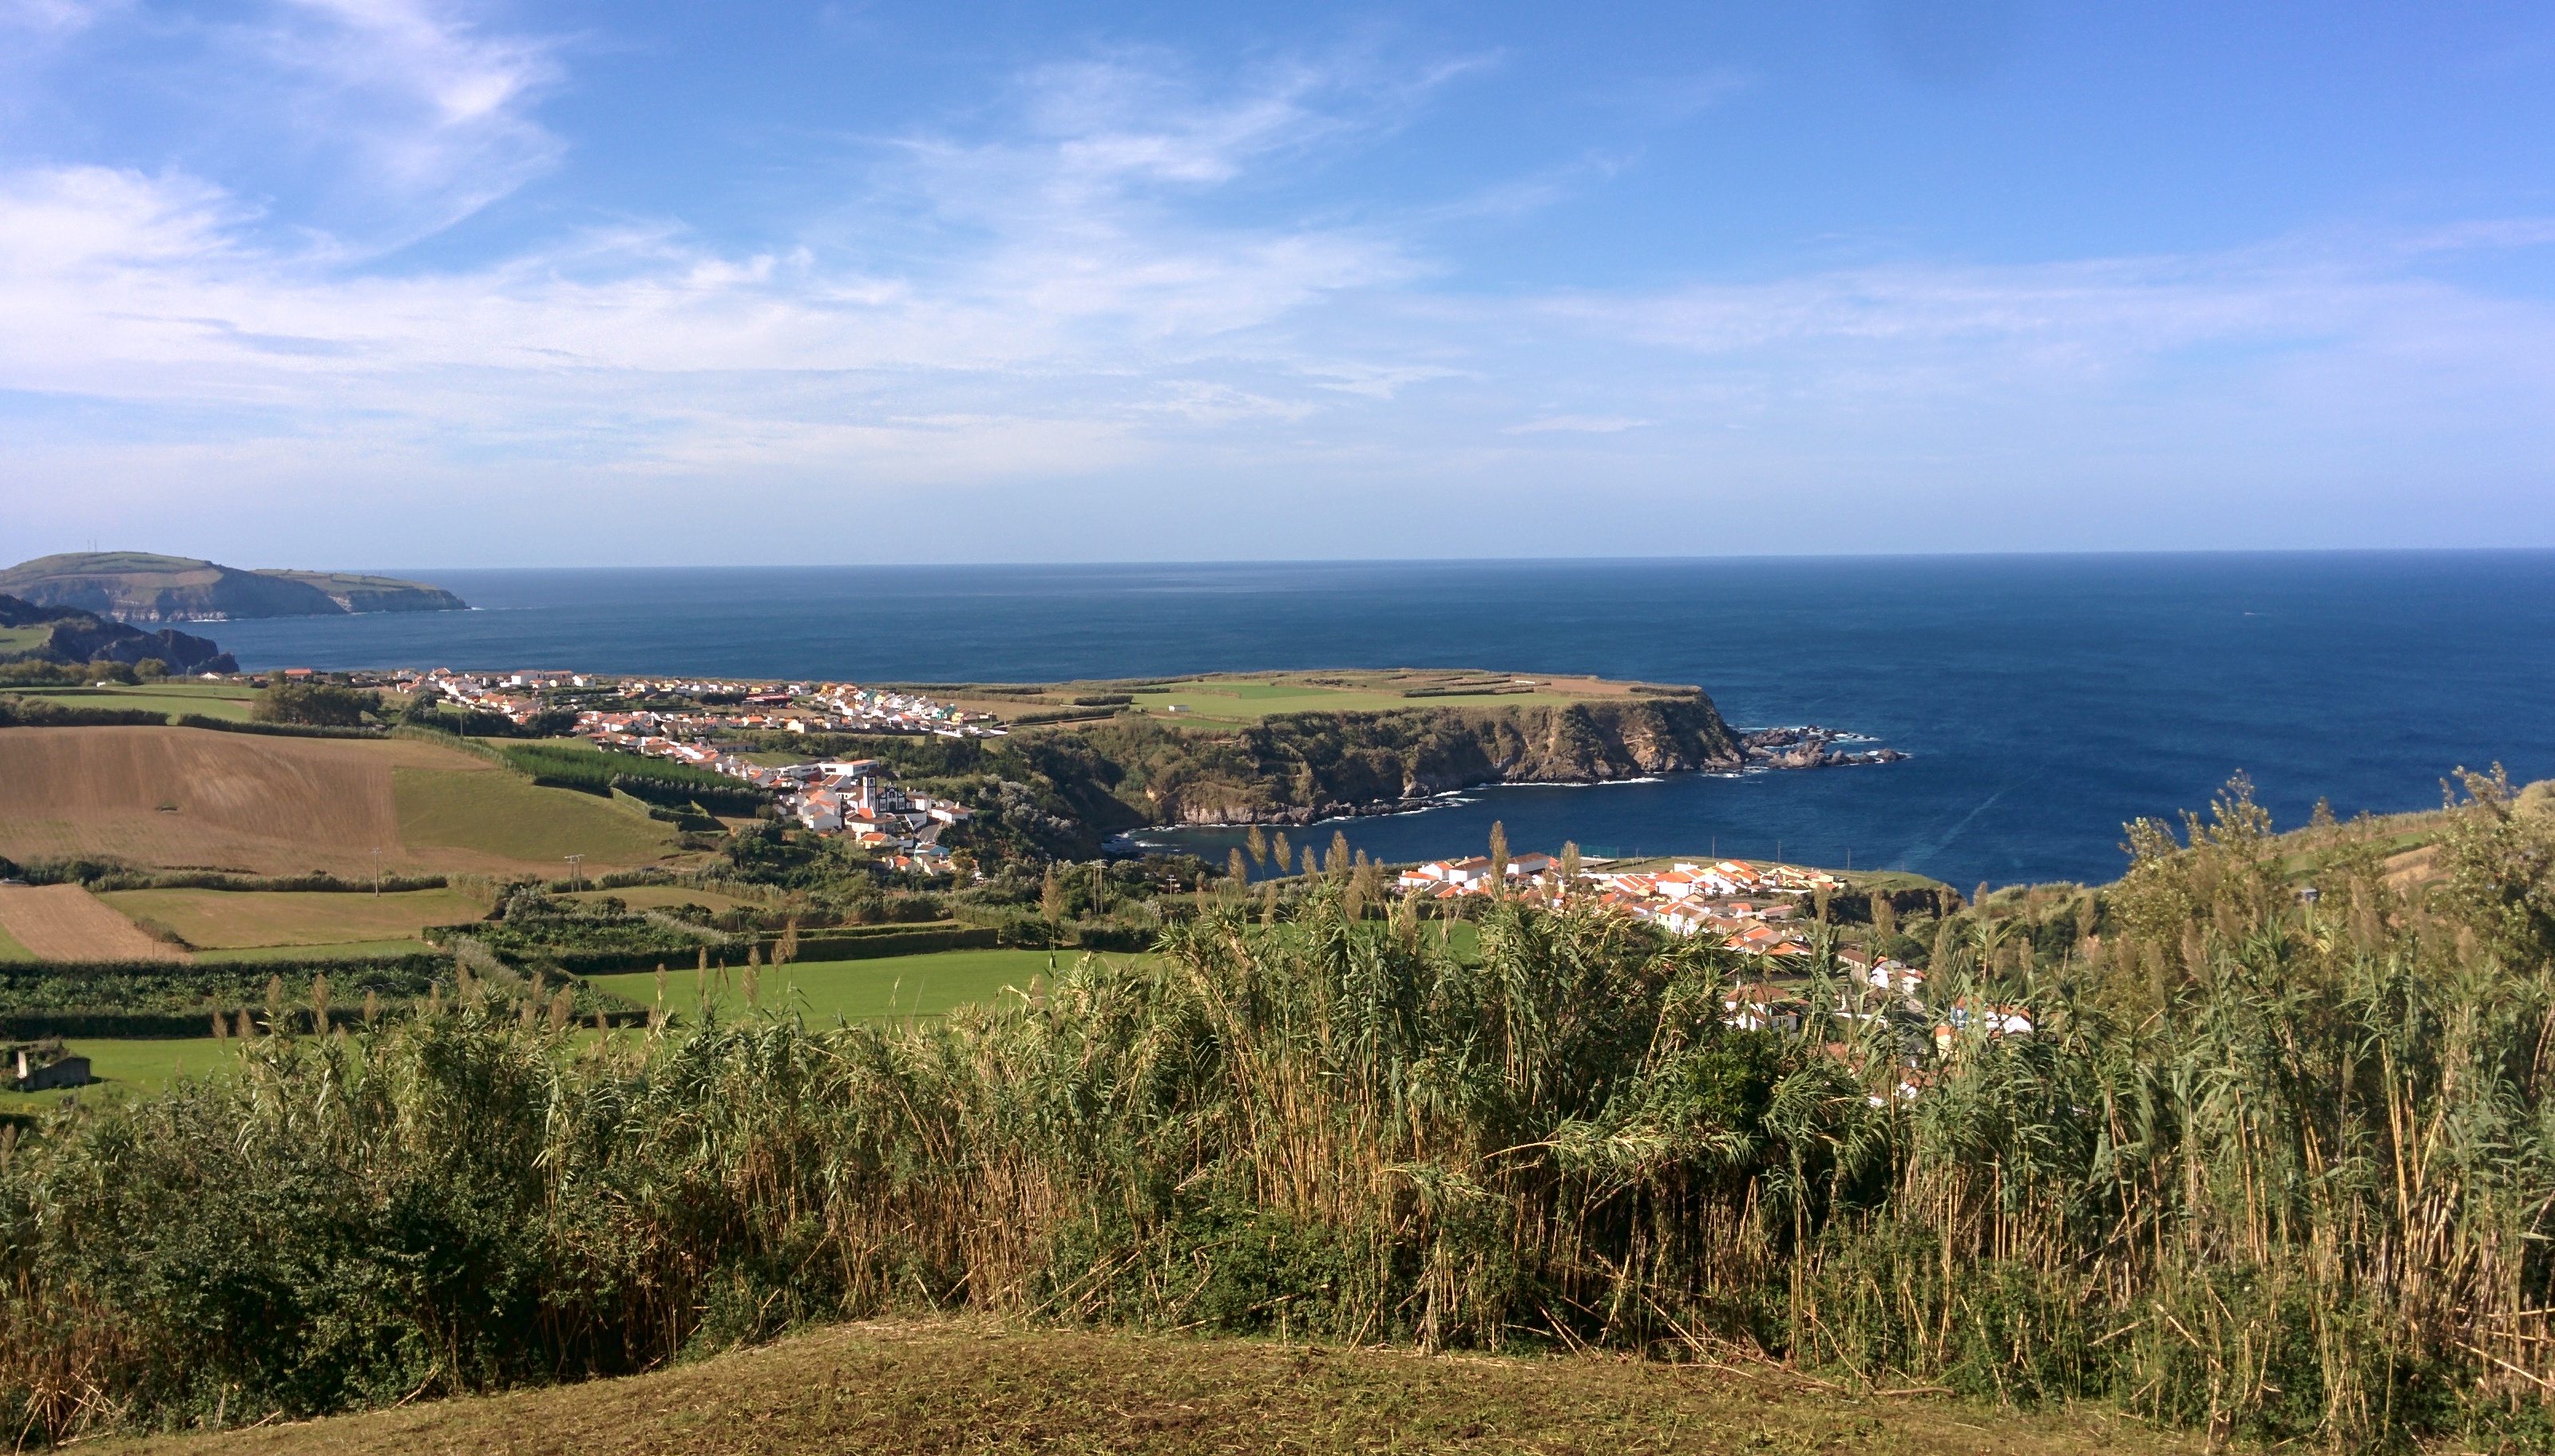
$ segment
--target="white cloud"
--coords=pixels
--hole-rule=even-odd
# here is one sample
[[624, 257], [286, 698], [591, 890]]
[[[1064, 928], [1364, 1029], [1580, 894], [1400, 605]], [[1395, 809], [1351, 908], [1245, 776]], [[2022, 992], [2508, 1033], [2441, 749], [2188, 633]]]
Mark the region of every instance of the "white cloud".
[[[1638, 291], [1479, 293], [1428, 247], [1446, 211], [1286, 214], [1234, 200], [1391, 131], [1444, 74], [1381, 78], [1354, 65], [1287, 64], [1218, 87], [1156, 58], [1118, 56], [1027, 75], [1011, 117], [991, 131], [904, 135], [831, 212], [769, 249], [716, 248], [673, 219], [578, 231], [471, 267], [392, 272], [367, 265], [369, 250], [481, 205], [561, 155], [534, 111], [556, 66], [545, 47], [391, 0], [298, 0], [259, 52], [303, 81], [293, 107], [345, 117], [346, 170], [378, 172], [384, 202], [332, 233], [195, 174], [69, 165], [0, 171], [0, 389], [66, 405], [61, 420], [24, 422], [4, 457], [17, 479], [171, 478], [262, 508], [288, 496], [257, 481], [363, 477], [446, 516], [457, 502], [573, 517], [577, 499], [623, 490], [660, 504], [712, 484], [726, 501], [781, 500], [850, 519], [918, 484], [1010, 491], [1043, 502], [1190, 501], [1197, 481], [1312, 477], [1316, 492], [1395, 484], [1388, 509], [1421, 521], [1499, 481], [1522, 502], [1575, 450], [1606, 472], [1581, 488], [1673, 502], [1774, 482], [2053, 477], [2100, 490], [2163, 455], [2360, 465], [2409, 456], [2426, 434], [2489, 420], [2528, 459], [2555, 445], [2555, 319], [2544, 304], [2453, 284], [2445, 268], [2479, 249], [2544, 246], [2555, 224], [2527, 218], [2384, 235], [2292, 238], [2238, 252], [2001, 267], [1904, 264]], [[1513, 530], [1485, 508], [1463, 530]]]

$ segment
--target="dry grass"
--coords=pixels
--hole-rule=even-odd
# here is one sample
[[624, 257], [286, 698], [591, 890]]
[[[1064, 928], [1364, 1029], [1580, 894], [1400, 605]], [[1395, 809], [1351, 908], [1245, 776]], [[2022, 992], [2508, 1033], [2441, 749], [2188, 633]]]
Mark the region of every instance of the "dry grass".
[[690, 1453], [871, 1452], [888, 1453], [1127, 1452], [1173, 1456], [1212, 1452], [1664, 1453], [2012, 1453], [2016, 1456], [2129, 1456], [2200, 1448], [2088, 1416], [2029, 1417], [1907, 1398], [1855, 1398], [1768, 1368], [1726, 1365], [1673, 1366], [1610, 1358], [1547, 1359], [1423, 1358], [1398, 1351], [1014, 1329], [983, 1321], [942, 1320], [843, 1326], [647, 1376], [239, 1432], [107, 1443], [126, 1453], [317, 1452], [417, 1456], [438, 1452], [574, 1453], [585, 1456]]
[[424, 742], [301, 739], [155, 727], [16, 728], [0, 734], [0, 854], [26, 863], [84, 855], [151, 867], [212, 869], [251, 874], [300, 874], [320, 870], [358, 879], [383, 871], [557, 871], [559, 854], [588, 852], [590, 868], [655, 863], [671, 840], [670, 830], [591, 796], [535, 787], [476, 757]]
[[486, 909], [450, 891], [434, 890], [388, 894], [234, 892], [198, 890], [143, 890], [105, 893], [98, 898], [124, 914], [161, 921], [196, 948], [314, 946], [355, 942], [414, 939], [423, 926], [480, 919]]
[[383, 860], [406, 861], [391, 789], [391, 771], [403, 765], [490, 775], [499, 771], [479, 760], [423, 743], [299, 739], [154, 727], [16, 728], [0, 735], [0, 854], [24, 861], [82, 855], [111, 857], [142, 865], [205, 867], [285, 874], [320, 869], [369, 874], [377, 848]]
[[135, 922], [75, 885], [0, 887], [0, 926], [38, 960], [186, 960], [185, 952], [145, 933]]

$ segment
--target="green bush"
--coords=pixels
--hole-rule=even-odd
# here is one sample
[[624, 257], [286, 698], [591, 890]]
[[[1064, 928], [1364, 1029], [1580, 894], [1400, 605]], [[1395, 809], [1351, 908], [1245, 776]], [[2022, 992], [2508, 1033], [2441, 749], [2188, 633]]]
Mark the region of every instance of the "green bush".
[[380, 712], [380, 695], [326, 682], [275, 680], [261, 691], [252, 706], [251, 718], [258, 722], [319, 727], [356, 727], [364, 723], [366, 714]]

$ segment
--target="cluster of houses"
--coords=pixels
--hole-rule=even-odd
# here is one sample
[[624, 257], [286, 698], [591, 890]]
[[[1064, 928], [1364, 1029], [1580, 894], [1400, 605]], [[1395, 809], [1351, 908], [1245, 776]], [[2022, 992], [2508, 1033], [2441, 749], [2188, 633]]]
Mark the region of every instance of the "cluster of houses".
[[925, 874], [949, 873], [949, 856], [937, 841], [943, 829], [968, 822], [973, 810], [950, 799], [909, 791], [894, 783], [877, 760], [856, 760], [791, 765], [775, 769], [745, 766], [778, 794], [783, 810], [805, 828], [824, 835], [840, 835], [881, 855], [894, 868]]
[[471, 710], [498, 713], [521, 725], [547, 707], [538, 694], [545, 688], [589, 686], [588, 677], [565, 671], [518, 671], [506, 673], [469, 673], [437, 668], [425, 672], [401, 672], [390, 683], [405, 694], [431, 693]]
[[[1786, 925], [1796, 913], [1798, 897], [1843, 890], [1843, 882], [1824, 872], [1781, 864], [1759, 866], [1725, 859], [1711, 864], [1676, 862], [1667, 872], [1583, 872], [1578, 885], [1558, 888], [1569, 894], [1595, 893], [1603, 903], [1682, 936], [1711, 935], [1733, 951], [1777, 958], [1807, 956], [1808, 945]], [[1495, 865], [1486, 857], [1425, 863], [1399, 876], [1398, 888], [1443, 900], [1490, 892]], [[1554, 889], [1560, 865], [1550, 854], [1527, 853], [1510, 859], [1505, 872], [1513, 891]]]
[[842, 684], [794, 683], [749, 686], [668, 681], [624, 683], [624, 698], [644, 698], [660, 691], [697, 698], [706, 694], [738, 697], [739, 711], [723, 712], [695, 708], [591, 712], [581, 716], [579, 732], [614, 739], [683, 739], [743, 731], [810, 733], [925, 733], [954, 738], [1003, 736], [1008, 732], [989, 714], [971, 713], [924, 696]]

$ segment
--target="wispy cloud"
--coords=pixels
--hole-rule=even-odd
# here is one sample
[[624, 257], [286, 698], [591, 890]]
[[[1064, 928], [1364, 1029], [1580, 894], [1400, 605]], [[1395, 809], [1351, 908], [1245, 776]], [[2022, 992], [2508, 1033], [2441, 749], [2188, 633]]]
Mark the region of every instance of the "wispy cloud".
[[[578, 493], [611, 488], [666, 502], [713, 481], [727, 500], [771, 499], [852, 520], [917, 486], [991, 486], [1064, 503], [1078, 480], [1151, 481], [1175, 504], [1198, 478], [1311, 477], [1315, 492], [1393, 480], [1389, 509], [1431, 522], [1438, 494], [1504, 480], [1523, 493], [1572, 450], [1606, 462], [1599, 491], [1795, 479], [1810, 459], [1900, 478], [2178, 448], [2170, 429], [2320, 460], [2386, 422], [2395, 447], [2483, 412], [2501, 422], [2555, 421], [2555, 318], [2544, 303], [2457, 283], [2459, 259], [2555, 242], [2555, 223], [2528, 217], [2381, 234], [2291, 237], [2226, 252], [2003, 266], [1909, 263], [1634, 289], [1514, 289], [1476, 285], [1444, 249], [1449, 204], [1297, 207], [1282, 185], [1376, 145], [1478, 61], [1399, 71], [1359, 57], [1200, 77], [1175, 56], [1118, 52], [1027, 70], [985, 118], [902, 131], [821, 214], [769, 220], [777, 246], [723, 248], [674, 217], [583, 227], [464, 267], [377, 267], [380, 248], [445, 226], [562, 159], [538, 103], [560, 74], [553, 47], [402, 0], [297, 0], [231, 40], [295, 82], [288, 104], [333, 146], [324, 204], [295, 209], [198, 172], [59, 164], [0, 170], [0, 386], [29, 404], [5, 455], [20, 478], [257, 480], [276, 502], [278, 475], [440, 483], [419, 499], [572, 514]], [[46, 413], [117, 420], [93, 437]], [[1529, 177], [1519, 183], [1541, 206], [1562, 189]], [[2554, 448], [2555, 425], [2504, 427]]]

